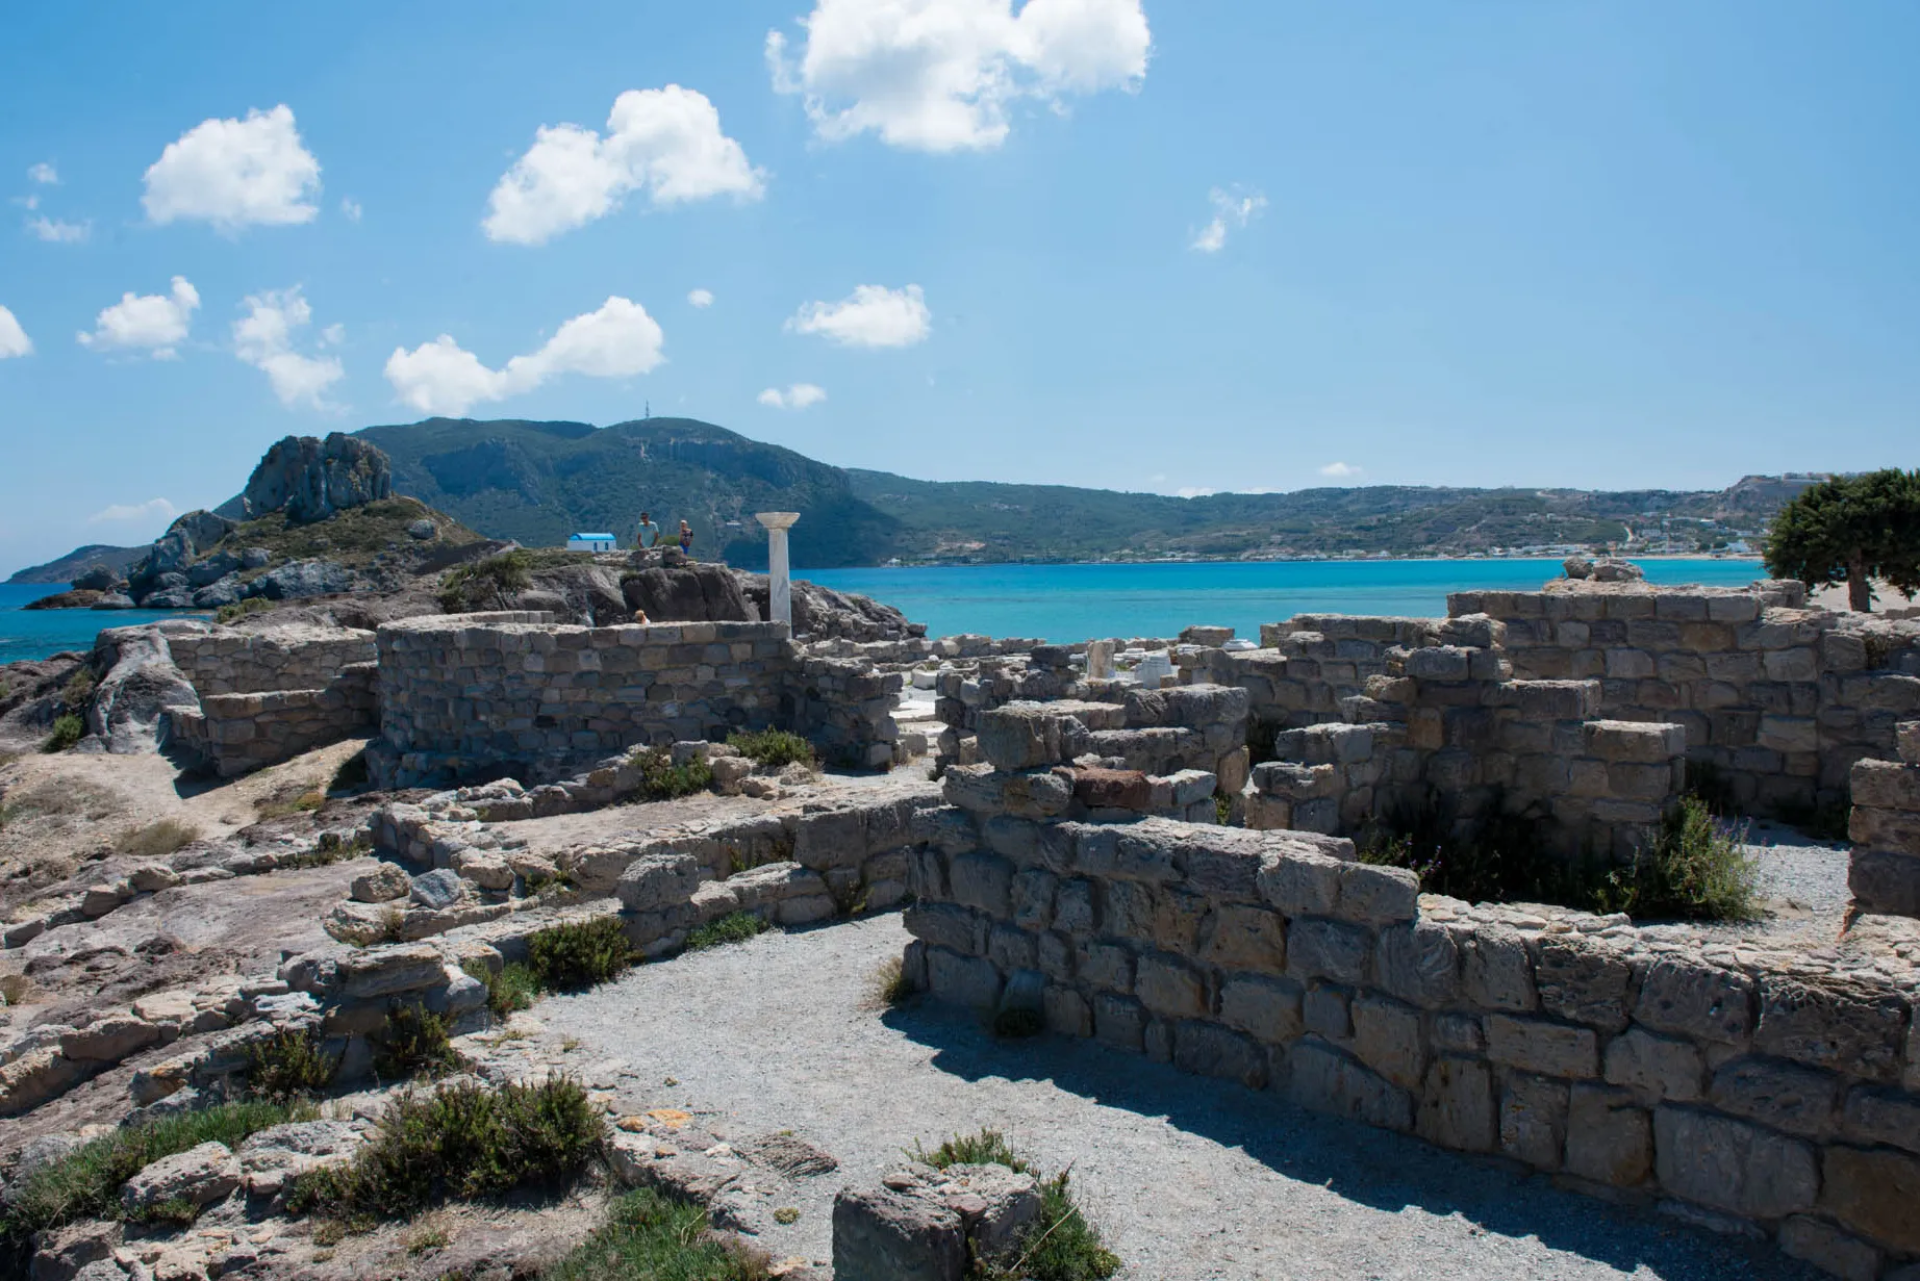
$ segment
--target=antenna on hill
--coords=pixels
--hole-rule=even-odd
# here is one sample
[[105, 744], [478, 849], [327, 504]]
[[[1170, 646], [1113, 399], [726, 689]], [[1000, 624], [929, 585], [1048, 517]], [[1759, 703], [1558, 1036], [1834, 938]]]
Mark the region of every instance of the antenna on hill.
[[650, 410], [650, 401], [643, 402], [644, 406], [643, 414], [645, 419], [650, 419], [651, 415]]

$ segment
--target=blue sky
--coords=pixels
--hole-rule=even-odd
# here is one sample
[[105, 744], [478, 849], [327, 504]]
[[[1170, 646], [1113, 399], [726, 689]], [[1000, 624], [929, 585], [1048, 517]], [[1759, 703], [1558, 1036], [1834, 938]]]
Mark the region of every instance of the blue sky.
[[1915, 465], [1920, 427], [1920, 8], [1902, 0], [1801, 3], [1332, 5], [1207, 0], [736, 0], [724, 5], [509, 3], [8, 7], [0, 29], [0, 353], [0, 570], [97, 542], [148, 540], [178, 511], [224, 500], [275, 438], [418, 419], [422, 405], [485, 416], [617, 421], [652, 411], [700, 417], [831, 462], [932, 478], [1049, 481], [1171, 492], [1367, 483], [1718, 487], [1747, 472]]

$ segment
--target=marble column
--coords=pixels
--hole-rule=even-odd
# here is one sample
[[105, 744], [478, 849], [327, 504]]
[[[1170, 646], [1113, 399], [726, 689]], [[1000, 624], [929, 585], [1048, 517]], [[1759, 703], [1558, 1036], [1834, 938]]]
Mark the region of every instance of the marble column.
[[796, 512], [764, 512], [756, 514], [756, 519], [767, 529], [769, 536], [769, 590], [768, 621], [785, 623], [792, 629], [791, 591], [788, 540], [788, 530], [801, 516]]

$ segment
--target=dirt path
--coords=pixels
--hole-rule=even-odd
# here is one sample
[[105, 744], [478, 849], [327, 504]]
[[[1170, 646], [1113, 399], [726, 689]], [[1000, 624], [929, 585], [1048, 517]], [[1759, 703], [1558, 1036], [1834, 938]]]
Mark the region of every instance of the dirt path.
[[871, 1186], [904, 1149], [993, 1125], [1048, 1172], [1070, 1166], [1081, 1201], [1138, 1281], [1477, 1278], [1731, 1280], [1813, 1277], [1782, 1256], [1567, 1193], [1503, 1165], [1445, 1154], [1407, 1138], [1302, 1113], [1272, 1096], [1190, 1076], [1088, 1043], [1049, 1038], [997, 1043], [968, 1016], [932, 1005], [880, 1015], [868, 1007], [872, 976], [908, 939], [892, 915], [680, 957], [582, 995], [545, 1000], [534, 1012], [552, 1032], [577, 1038], [582, 1057], [629, 1064], [653, 1105], [684, 1106], [726, 1138], [788, 1128], [835, 1154], [841, 1170], [805, 1181], [797, 1224], [769, 1230], [761, 1242], [775, 1253], [829, 1259], [832, 1195], [843, 1184]]

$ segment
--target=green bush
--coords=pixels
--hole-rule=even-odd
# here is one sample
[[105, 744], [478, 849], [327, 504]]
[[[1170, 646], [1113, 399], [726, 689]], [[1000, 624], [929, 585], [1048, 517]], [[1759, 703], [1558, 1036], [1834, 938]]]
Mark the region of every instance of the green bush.
[[[1100, 1233], [1085, 1218], [1072, 1199], [1067, 1172], [1039, 1181], [1043, 1207], [1034, 1222], [1022, 1231], [1011, 1256], [1002, 1262], [976, 1261], [970, 1275], [973, 1281], [1104, 1281], [1118, 1271], [1121, 1260], [1103, 1245]], [[951, 1137], [929, 1154], [917, 1144], [910, 1156], [941, 1169], [958, 1164], [1000, 1164], [1017, 1172], [1034, 1173], [1032, 1165], [1016, 1155], [1000, 1132], [984, 1128], [976, 1135]]]
[[11, 1188], [0, 1212], [0, 1275], [25, 1275], [24, 1263], [34, 1233], [85, 1219], [120, 1219], [123, 1213], [119, 1193], [122, 1184], [150, 1163], [214, 1140], [235, 1148], [252, 1133], [282, 1123], [314, 1119], [317, 1114], [310, 1106], [286, 1106], [261, 1100], [235, 1102], [124, 1127], [85, 1144]]
[[618, 917], [605, 916], [586, 921], [556, 925], [529, 936], [529, 967], [541, 989], [560, 991], [579, 990], [616, 978], [632, 964], [633, 955]]
[[63, 752], [76, 745], [85, 734], [85, 723], [79, 715], [68, 713], [58, 716], [54, 721], [50, 735], [42, 744], [42, 752], [49, 754]]
[[71, 710], [83, 709], [92, 696], [96, 688], [96, 679], [90, 667], [81, 665], [71, 676], [62, 688], [61, 701], [64, 706]]
[[407, 1090], [388, 1105], [373, 1139], [346, 1165], [323, 1168], [299, 1179], [288, 1202], [293, 1213], [312, 1213], [358, 1227], [413, 1214], [441, 1200], [496, 1196], [524, 1186], [555, 1188], [570, 1184], [604, 1153], [605, 1122], [577, 1080], [554, 1076], [534, 1086], [511, 1083], [496, 1088], [467, 1082], [424, 1092]]
[[505, 609], [510, 607], [515, 598], [530, 586], [534, 559], [525, 549], [514, 549], [471, 564], [454, 568], [443, 576], [438, 597], [442, 609], [449, 614]]
[[370, 1037], [374, 1053], [374, 1069], [380, 1079], [392, 1081], [426, 1076], [435, 1077], [457, 1069], [462, 1061], [450, 1044], [451, 1020], [446, 1016], [432, 1013], [417, 1005], [402, 1005], [391, 1010], [384, 1026]]
[[497, 972], [491, 971], [481, 962], [469, 962], [463, 967], [466, 973], [485, 984], [488, 991], [488, 1008], [498, 1018], [504, 1019], [512, 1013], [530, 1008], [540, 989], [538, 978], [529, 966], [516, 962], [505, 965]]
[[331, 1085], [339, 1065], [338, 1058], [324, 1053], [324, 1034], [318, 1027], [306, 1030], [282, 1029], [270, 1038], [246, 1046], [248, 1092], [253, 1096], [280, 1103], [319, 1093]]
[[609, 1207], [608, 1223], [557, 1264], [541, 1273], [541, 1281], [761, 1281], [770, 1276], [767, 1258], [733, 1237], [719, 1237], [710, 1231], [706, 1211], [697, 1205], [673, 1200], [650, 1188], [622, 1196]]
[[747, 941], [770, 928], [769, 923], [763, 918], [748, 911], [736, 911], [692, 930], [687, 936], [685, 950], [690, 952], [704, 950], [719, 946]]
[[216, 611], [215, 621], [220, 624], [229, 624], [251, 615], [272, 611], [277, 603], [264, 597], [255, 596], [232, 604], [220, 606]]
[[727, 743], [760, 766], [776, 768], [795, 763], [812, 766], [815, 762], [815, 753], [811, 744], [802, 736], [789, 732], [769, 729], [764, 731], [735, 731], [728, 734]]
[[705, 760], [695, 757], [682, 764], [673, 764], [670, 750], [663, 748], [637, 749], [630, 759], [641, 769], [641, 778], [636, 789], [637, 799], [652, 801], [673, 799], [706, 790], [712, 783], [712, 771]]
[[1744, 828], [1717, 821], [1701, 799], [1688, 795], [1666, 818], [1658, 841], [1626, 867], [1610, 871], [1593, 910], [1623, 912], [1639, 918], [1706, 920], [1752, 920], [1759, 915], [1756, 892], [1757, 866], [1743, 851]]

